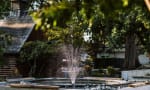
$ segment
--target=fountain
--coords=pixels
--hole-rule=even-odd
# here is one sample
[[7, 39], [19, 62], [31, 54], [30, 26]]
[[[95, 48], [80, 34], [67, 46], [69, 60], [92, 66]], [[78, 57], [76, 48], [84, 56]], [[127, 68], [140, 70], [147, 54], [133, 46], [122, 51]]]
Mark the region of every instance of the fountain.
[[78, 75], [81, 70], [80, 63], [80, 49], [79, 48], [75, 48], [71, 45], [67, 45], [69, 46], [64, 46], [63, 50], [65, 57], [65, 58], [66, 59], [62, 60], [66, 62], [65, 70], [64, 70], [61, 72], [68, 73], [70, 79], [73, 86], [75, 86], [76, 79]]
[[53, 90], [93, 90], [93, 88], [97, 90], [97, 88], [100, 89], [100, 85], [104, 82], [103, 80], [93, 79], [84, 77], [80, 78], [82, 77], [79, 77], [80, 72], [84, 69], [81, 66], [81, 60], [80, 62], [81, 56], [80, 58], [81, 52], [79, 48], [73, 48], [73, 45], [63, 46], [63, 50], [65, 58], [64, 60], [63, 58], [63, 62], [67, 63], [62, 67], [62, 71], [65, 75], [66, 73], [65, 77], [61, 78], [60, 77], [46, 78], [32, 78], [24, 79], [26, 78], [14, 79], [10, 79], [7, 81], [7, 85], [11, 86], [9, 87], [3, 87], [5, 88], [1, 90], [20, 90], [20, 88], [23, 88], [23, 90], [48, 90], [46, 89]]
[[93, 90], [90, 88], [96, 88], [100, 86], [100, 84], [104, 82], [104, 81], [96, 79], [86, 78], [88, 77], [82, 77], [81, 79], [80, 73], [83, 69], [81, 63], [81, 50], [79, 48], [75, 48], [71, 45], [67, 45], [69, 46], [64, 46], [62, 50], [64, 55], [64, 57], [63, 62], [65, 63], [63, 67], [62, 66], [62, 71], [65, 75], [64, 76], [66, 77], [60, 77], [42, 78], [21, 78], [11, 79], [7, 79], [6, 86], [11, 86], [9, 87], [5, 87], [1, 90], [21, 90], [19, 89], [26, 90], [69, 90]]

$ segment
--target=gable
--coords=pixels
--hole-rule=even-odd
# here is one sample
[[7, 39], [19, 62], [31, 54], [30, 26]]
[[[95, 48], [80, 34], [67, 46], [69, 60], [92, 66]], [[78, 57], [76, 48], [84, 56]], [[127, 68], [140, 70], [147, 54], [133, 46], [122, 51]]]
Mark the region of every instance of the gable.
[[17, 18], [7, 18], [7, 20], [0, 20], [0, 30], [4, 31], [5, 32], [6, 32], [12, 36], [11, 43], [12, 44], [8, 44], [6, 48], [6, 53], [18, 53], [25, 42], [29, 36], [33, 29], [35, 24], [34, 23], [31, 18], [31, 16], [29, 19], [29, 16], [25, 16], [27, 17]]

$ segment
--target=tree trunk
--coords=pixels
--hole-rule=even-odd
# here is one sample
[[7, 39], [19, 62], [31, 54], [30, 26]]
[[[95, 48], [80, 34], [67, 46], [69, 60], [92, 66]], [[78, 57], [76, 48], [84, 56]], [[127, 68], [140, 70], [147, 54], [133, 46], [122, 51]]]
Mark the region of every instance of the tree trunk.
[[124, 65], [124, 69], [132, 69], [136, 67], [137, 61], [137, 52], [136, 39], [136, 35], [132, 33], [128, 34], [126, 38], [125, 49], [125, 58]]

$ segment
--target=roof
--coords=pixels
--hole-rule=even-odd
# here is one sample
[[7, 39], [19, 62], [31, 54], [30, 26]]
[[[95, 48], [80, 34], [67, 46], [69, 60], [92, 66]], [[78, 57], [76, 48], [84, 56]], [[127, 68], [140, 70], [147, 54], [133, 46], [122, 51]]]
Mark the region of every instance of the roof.
[[33, 29], [35, 24], [34, 23], [31, 17], [27, 16], [23, 17], [19, 18], [21, 17], [10, 17], [4, 20], [0, 20], [0, 30], [4, 31], [11, 35], [12, 35], [12, 40], [10, 45], [7, 45], [6, 52], [7, 53], [18, 53], [25, 42], [29, 36]]

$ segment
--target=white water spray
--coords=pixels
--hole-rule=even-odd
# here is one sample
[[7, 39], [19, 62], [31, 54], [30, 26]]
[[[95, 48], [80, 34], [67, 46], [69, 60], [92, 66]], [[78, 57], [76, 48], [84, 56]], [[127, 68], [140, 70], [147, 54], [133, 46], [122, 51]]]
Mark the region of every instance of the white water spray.
[[71, 81], [71, 82], [74, 86], [77, 77], [81, 69], [79, 66], [80, 64], [80, 52], [79, 48], [75, 48], [71, 45], [67, 45], [69, 46], [64, 46], [63, 50], [64, 49], [63, 51], [66, 58], [66, 62], [67, 64], [65, 73], [66, 72], [67, 72]]

